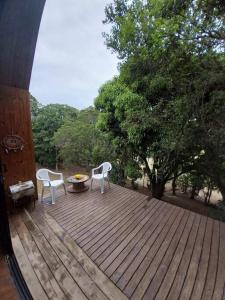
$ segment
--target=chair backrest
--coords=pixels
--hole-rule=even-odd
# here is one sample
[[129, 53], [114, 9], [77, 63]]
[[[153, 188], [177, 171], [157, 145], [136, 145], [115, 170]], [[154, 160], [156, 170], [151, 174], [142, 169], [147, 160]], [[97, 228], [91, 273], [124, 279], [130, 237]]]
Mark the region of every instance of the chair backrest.
[[49, 170], [47, 169], [39, 169], [36, 173], [36, 177], [37, 179], [42, 181], [44, 185], [45, 184], [48, 184], [50, 180], [49, 174]]
[[105, 163], [102, 163], [102, 173], [106, 173], [110, 171], [112, 168], [112, 167], [111, 163], [107, 162], [103, 162]]

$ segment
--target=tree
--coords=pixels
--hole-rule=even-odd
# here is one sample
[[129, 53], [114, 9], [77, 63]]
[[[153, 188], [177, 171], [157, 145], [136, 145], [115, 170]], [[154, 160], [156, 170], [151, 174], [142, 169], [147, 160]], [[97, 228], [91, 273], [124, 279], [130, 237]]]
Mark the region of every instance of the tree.
[[[224, 8], [221, 1], [216, 4], [211, 1], [164, 1], [116, 0], [106, 7], [106, 22], [112, 25], [111, 30], [105, 37], [107, 46], [119, 55], [121, 60], [120, 69], [120, 75], [112, 81], [107, 83], [100, 89], [99, 94], [95, 102], [96, 108], [100, 111], [99, 128], [112, 134], [115, 143], [126, 148], [126, 152], [132, 157], [138, 158], [140, 163], [144, 163], [152, 188], [153, 196], [160, 198], [163, 194], [166, 182], [183, 173], [191, 171], [200, 166], [200, 153], [207, 148], [207, 141], [210, 131], [205, 131], [204, 126], [207, 122], [206, 112], [213, 114], [206, 108], [211, 105], [224, 105], [224, 85], [222, 80], [225, 71], [224, 58], [224, 20], [223, 16]], [[148, 157], [153, 157], [154, 161], [153, 168], [148, 167]], [[224, 126], [224, 114], [220, 123]], [[215, 135], [211, 138], [214, 142]], [[215, 122], [210, 124], [216, 126]], [[117, 147], [121, 150], [121, 146]]]
[[[111, 141], [111, 145], [115, 150], [115, 161], [113, 162], [114, 166], [112, 173], [113, 173], [114, 182], [122, 184], [124, 182], [127, 171], [129, 168], [128, 164], [132, 165], [132, 158], [136, 159], [135, 158], [137, 153], [133, 145], [129, 140], [126, 124], [122, 122], [125, 121], [125, 116], [122, 114], [126, 111], [121, 105], [126, 103], [122, 101], [132, 99], [137, 99], [138, 95], [133, 93], [124, 85], [116, 78], [113, 80], [108, 82], [102, 86], [99, 92], [99, 96], [95, 100], [95, 106], [100, 112], [97, 123], [97, 127], [108, 135]], [[133, 160], [133, 165], [138, 166]], [[129, 109], [129, 102], [127, 107]]]
[[109, 141], [106, 135], [102, 134], [95, 126], [96, 121], [98, 113], [94, 108], [90, 107], [86, 109], [79, 112], [76, 120], [72, 121], [68, 121], [58, 129], [54, 136], [54, 144], [58, 150], [59, 159], [61, 159], [66, 167], [77, 166], [85, 167], [88, 171], [92, 167], [98, 165], [104, 161], [108, 161], [113, 154], [113, 151]]
[[125, 175], [131, 179], [131, 184], [134, 189], [136, 188], [135, 180], [136, 181], [139, 177], [140, 179], [142, 175], [141, 171], [140, 166], [137, 161], [131, 160], [132, 161], [128, 162], [125, 168]]
[[33, 120], [32, 125], [33, 131], [33, 135], [35, 147], [36, 161], [42, 165], [48, 167], [52, 167], [56, 166], [57, 160], [57, 150], [53, 142], [53, 138], [54, 134], [63, 124], [69, 120], [72, 120], [76, 119], [77, 113], [77, 109], [66, 105], [54, 104], [50, 104], [39, 109], [37, 116]]
[[[188, 161], [185, 165], [185, 158], [184, 147], [180, 140], [176, 139], [181, 129], [178, 119], [179, 112], [176, 119], [175, 114], [174, 107], [167, 107], [167, 111], [163, 110], [161, 104], [154, 109], [150, 107], [145, 98], [131, 91], [118, 79], [114, 79], [114, 81], [106, 83], [100, 90], [99, 95], [95, 101], [96, 108], [101, 111], [97, 126], [106, 132], [110, 132], [118, 153], [118, 157], [122, 158], [125, 167], [132, 157], [134, 161], [138, 159], [140, 164], [144, 163], [146, 168], [146, 172], [151, 182], [153, 194], [160, 198], [160, 193], [163, 193], [164, 186], [174, 171], [181, 165], [183, 169], [192, 166]], [[154, 157], [154, 164], [152, 170], [148, 164], [148, 157]], [[194, 147], [188, 156], [193, 156]], [[168, 122], [164, 123], [167, 117]], [[198, 151], [197, 146], [195, 151]]]
[[38, 102], [38, 100], [30, 94], [30, 105], [31, 117], [32, 119], [36, 117], [38, 115], [39, 111], [43, 106], [42, 104]]

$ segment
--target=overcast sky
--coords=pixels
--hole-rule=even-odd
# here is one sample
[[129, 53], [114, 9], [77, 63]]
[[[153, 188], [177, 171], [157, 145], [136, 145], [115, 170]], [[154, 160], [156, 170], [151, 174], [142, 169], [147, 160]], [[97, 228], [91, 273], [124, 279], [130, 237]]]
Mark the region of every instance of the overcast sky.
[[93, 105], [93, 100], [97, 96], [99, 87], [106, 81], [109, 80], [118, 73], [117, 68], [118, 60], [104, 44], [104, 40], [102, 36], [102, 32], [107, 30], [106, 26], [101, 23], [104, 18], [104, 7], [110, 0], [47, 0], [41, 23], [40, 29], [34, 61], [30, 89], [31, 94], [39, 100], [42, 104], [55, 103], [67, 104], [79, 108], [84, 108]]

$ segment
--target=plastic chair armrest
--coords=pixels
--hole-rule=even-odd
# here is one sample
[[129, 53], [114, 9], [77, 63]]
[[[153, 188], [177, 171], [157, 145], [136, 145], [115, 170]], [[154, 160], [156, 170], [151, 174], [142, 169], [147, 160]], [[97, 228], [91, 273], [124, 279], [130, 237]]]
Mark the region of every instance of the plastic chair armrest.
[[99, 167], [93, 168], [92, 171], [92, 175], [94, 175], [96, 170], [100, 169], [101, 167], [100, 165]]
[[50, 171], [48, 172], [52, 174], [53, 175], [57, 175], [61, 177], [59, 178], [63, 180], [63, 174], [61, 173]]

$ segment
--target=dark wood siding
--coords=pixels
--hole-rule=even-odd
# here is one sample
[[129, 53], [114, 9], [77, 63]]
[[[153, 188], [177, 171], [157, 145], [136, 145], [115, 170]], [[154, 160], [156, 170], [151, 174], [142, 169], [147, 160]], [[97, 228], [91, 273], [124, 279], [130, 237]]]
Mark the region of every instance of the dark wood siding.
[[[1, 0], [0, 3], [0, 157], [3, 165], [4, 175], [5, 190], [8, 191], [8, 186], [17, 182], [32, 179], [35, 183], [35, 168], [34, 151], [31, 128], [31, 120], [29, 102], [29, 92], [28, 92], [36, 44], [40, 22], [45, 2], [45, 0]], [[6, 154], [1, 144], [2, 140], [5, 136], [12, 134], [17, 134], [23, 138], [25, 142], [25, 146], [23, 151], [13, 152]]]
[[21, 89], [0, 86], [0, 142], [7, 135], [14, 134], [18, 135], [22, 137], [24, 141], [24, 148], [22, 151], [6, 153], [1, 145], [0, 148], [0, 154], [3, 165], [4, 173], [4, 180], [6, 191], [8, 190], [8, 186], [17, 183], [18, 181], [33, 180], [33, 182], [36, 182], [35, 175], [35, 167], [34, 150], [32, 138], [31, 121], [30, 113], [29, 96], [29, 92]]
[[29, 87], [34, 55], [39, 27], [40, 22], [45, 0], [1, 0], [0, 11], [0, 80], [0, 84], [10, 86], [26, 89], [26, 91]]

